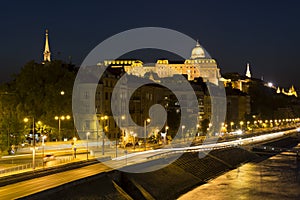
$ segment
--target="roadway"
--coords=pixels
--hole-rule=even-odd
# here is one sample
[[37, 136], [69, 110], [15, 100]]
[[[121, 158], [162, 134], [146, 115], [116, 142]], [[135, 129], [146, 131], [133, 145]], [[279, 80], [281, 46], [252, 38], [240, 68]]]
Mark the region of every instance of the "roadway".
[[134, 164], [144, 163], [152, 158], [153, 160], [173, 154], [188, 152], [195, 152], [208, 151], [212, 150], [217, 149], [227, 148], [235, 146], [245, 146], [264, 142], [277, 139], [291, 135], [295, 133], [300, 132], [299, 128], [286, 131], [284, 131], [257, 136], [243, 139], [239, 139], [232, 141], [210, 144], [205, 144], [197, 146], [177, 148], [167, 148], [154, 150], [150, 150], [142, 152], [138, 152], [115, 158], [109, 161], [84, 167], [46, 176], [9, 185], [0, 188], [0, 199], [14, 199], [27, 196], [32, 194], [62, 185], [77, 180], [111, 170], [111, 167], [118, 169], [123, 167], [132, 166], [137, 166]]
[[0, 187], [0, 198], [1, 200], [21, 198], [39, 192], [49, 189], [54, 188], [67, 183], [87, 177], [104, 172], [112, 170], [110, 168], [100, 163], [91, 165], [80, 168], [54, 174], [43, 177], [33, 179], [20, 182], [13, 184]]

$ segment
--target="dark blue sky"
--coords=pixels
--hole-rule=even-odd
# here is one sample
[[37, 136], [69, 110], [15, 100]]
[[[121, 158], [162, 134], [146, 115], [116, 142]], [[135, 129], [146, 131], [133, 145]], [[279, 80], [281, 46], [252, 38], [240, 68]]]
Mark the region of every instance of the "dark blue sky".
[[50, 36], [50, 46], [53, 57], [65, 60], [72, 55], [72, 62], [79, 65], [87, 54], [99, 43], [112, 35], [128, 29], [147, 26], [153, 26], [169, 28], [179, 31], [197, 39], [217, 61], [222, 73], [229, 72], [237, 72], [244, 73], [247, 61], [251, 63], [253, 76], [259, 78], [263, 76], [265, 80], [269, 80], [281, 86], [288, 86], [292, 84], [300, 87], [300, 82], [298, 78], [300, 71], [299, 49], [300, 45], [300, 19], [299, 4], [297, 0], [275, 1], [270, 0], [234, 1], [225, 0], [169, 1], [99, 1], [7, 1], [1, 4], [0, 11], [1, 28], [0, 35], [0, 61], [1, 73], [0, 78], [2, 82], [8, 80], [11, 74], [17, 73], [24, 64], [31, 60], [41, 61], [44, 42], [44, 30], [48, 27]]

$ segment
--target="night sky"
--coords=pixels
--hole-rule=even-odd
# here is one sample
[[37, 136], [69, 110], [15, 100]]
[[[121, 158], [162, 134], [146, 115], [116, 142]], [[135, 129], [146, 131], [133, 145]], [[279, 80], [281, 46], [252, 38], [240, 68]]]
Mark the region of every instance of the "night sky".
[[53, 58], [67, 61], [71, 58], [73, 63], [80, 65], [86, 55], [99, 43], [109, 37], [119, 32], [138, 27], [153, 26], [174, 29], [190, 36], [201, 43], [210, 54], [217, 61], [222, 73], [231, 72], [245, 73], [246, 62], [250, 62], [253, 76], [260, 79], [263, 75], [265, 81], [273, 81], [276, 85], [288, 87], [292, 84], [299, 88], [300, 62], [299, 56], [300, 38], [300, 19], [299, 4], [297, 0], [274, 1], [270, 0], [232, 1], [227, 0], [167, 1], [99, 1], [6, 1], [1, 3], [0, 12], [1, 20], [0, 43], [0, 64], [1, 70], [0, 81], [3, 82], [11, 79], [11, 75], [18, 72], [25, 63], [31, 60], [41, 61], [44, 44], [44, 29], [49, 28], [50, 46]]

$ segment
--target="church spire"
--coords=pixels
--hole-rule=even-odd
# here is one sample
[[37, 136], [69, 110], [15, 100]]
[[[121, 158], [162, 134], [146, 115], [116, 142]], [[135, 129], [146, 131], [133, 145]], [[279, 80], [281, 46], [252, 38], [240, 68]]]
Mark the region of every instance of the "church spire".
[[251, 78], [250, 66], [248, 62], [247, 64], [246, 75], [248, 78]]
[[51, 55], [49, 46], [48, 35], [48, 31], [46, 28], [46, 32], [45, 37], [46, 35], [45, 40], [45, 47], [43, 55], [44, 53], [44, 62], [50, 62], [51, 60], [50, 55]]

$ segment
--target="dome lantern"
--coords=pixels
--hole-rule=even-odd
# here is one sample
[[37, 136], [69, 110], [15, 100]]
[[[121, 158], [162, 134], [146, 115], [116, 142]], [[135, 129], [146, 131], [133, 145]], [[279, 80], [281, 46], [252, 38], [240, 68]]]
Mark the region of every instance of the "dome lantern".
[[198, 41], [198, 39], [196, 45], [193, 49], [191, 55], [191, 59], [194, 59], [205, 58], [205, 53], [203, 49], [200, 45]]

